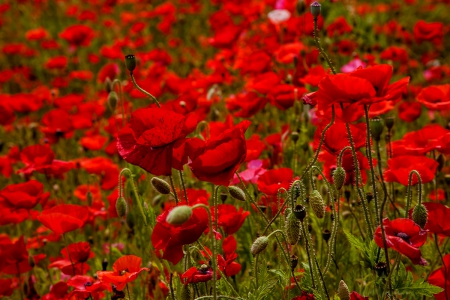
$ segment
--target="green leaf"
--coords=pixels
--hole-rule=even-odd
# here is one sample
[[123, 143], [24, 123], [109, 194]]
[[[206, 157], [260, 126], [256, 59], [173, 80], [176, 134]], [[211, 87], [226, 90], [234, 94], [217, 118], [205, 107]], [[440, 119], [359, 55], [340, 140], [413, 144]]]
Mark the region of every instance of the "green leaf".
[[363, 241], [359, 238], [344, 230], [344, 232], [350, 244], [354, 247], [361, 251], [364, 251], [365, 249], [365, 245]]

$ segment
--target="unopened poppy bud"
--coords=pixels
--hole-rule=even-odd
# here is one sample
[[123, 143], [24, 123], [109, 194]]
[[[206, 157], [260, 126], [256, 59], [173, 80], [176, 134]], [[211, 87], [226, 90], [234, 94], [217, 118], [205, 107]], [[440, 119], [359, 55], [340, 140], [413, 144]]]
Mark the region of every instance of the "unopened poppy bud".
[[376, 141], [380, 141], [382, 132], [383, 132], [384, 126], [382, 119], [378, 118], [375, 118], [371, 120], [370, 125], [371, 134], [374, 140]]
[[422, 204], [418, 205], [416, 205], [413, 210], [412, 216], [412, 220], [422, 228], [424, 228], [427, 222], [428, 217], [428, 213], [426, 207]]
[[294, 142], [295, 143], [299, 140], [299, 136], [300, 137], [298, 132], [297, 131], [293, 131], [295, 132], [292, 132], [290, 138], [291, 136], [291, 138]]
[[309, 198], [309, 202], [312, 209], [315, 215], [319, 218], [323, 218], [325, 214], [325, 207], [323, 199], [321, 195], [318, 190], [313, 190], [310, 195]]
[[291, 268], [292, 272], [294, 271], [298, 264], [298, 257], [295, 255], [291, 255], [290, 260]]
[[295, 214], [289, 211], [289, 212], [285, 220], [285, 234], [286, 232], [287, 241], [292, 245], [296, 245], [300, 238], [300, 221], [296, 218]]
[[346, 173], [344, 168], [340, 166], [338, 167], [337, 167], [333, 173], [333, 181], [335, 186], [337, 190], [341, 190], [345, 182], [346, 177]]
[[394, 124], [394, 118], [391, 116], [389, 116], [384, 119], [385, 124], [389, 131], [393, 128]]
[[254, 256], [262, 252], [268, 246], [269, 240], [267, 236], [260, 236], [262, 237], [258, 237], [254, 242], [251, 247], [251, 254]]
[[127, 204], [124, 198], [123, 197], [119, 197], [116, 202], [116, 211], [119, 217], [124, 217], [127, 213]]
[[294, 200], [295, 201], [301, 194], [301, 188], [299, 184], [297, 183], [292, 185], [291, 185], [289, 193], [291, 194]]
[[331, 236], [331, 232], [327, 229], [324, 229], [322, 232], [322, 237], [325, 242], [329, 242], [327, 241], [329, 240]]
[[118, 96], [116, 92], [115, 91], [111, 91], [108, 95], [107, 102], [109, 107], [111, 111], [115, 111], [115, 110], [117, 106], [118, 100]]
[[181, 290], [181, 300], [190, 300], [191, 298], [191, 293], [190, 289], [188, 285], [183, 285], [182, 289]]
[[107, 93], [110, 93], [112, 89], [112, 82], [109, 77], [106, 77], [104, 85], [105, 85], [105, 89]]
[[310, 5], [311, 13], [315, 19], [316, 18], [321, 14], [321, 5], [316, 1], [314, 2]]
[[337, 294], [337, 295], [340, 299], [341, 300], [350, 300], [350, 294], [349, 289], [345, 282], [342, 280], [341, 280], [338, 287]]
[[129, 71], [131, 73], [133, 72], [136, 66], [136, 59], [134, 55], [130, 54], [125, 56], [125, 63], [126, 67]]
[[172, 209], [169, 213], [166, 218], [166, 220], [169, 224], [176, 225], [180, 225], [188, 221], [192, 214], [192, 208], [189, 206], [185, 205], [181, 205]]
[[155, 189], [157, 191], [162, 194], [170, 194], [171, 190], [170, 185], [164, 180], [157, 177], [153, 177], [151, 180], [151, 183]]
[[242, 201], [246, 201], [246, 196], [242, 189], [236, 186], [230, 186], [228, 189], [229, 192], [232, 197], [237, 200]]
[[295, 215], [298, 220], [303, 221], [306, 216], [306, 210], [304, 206], [300, 205], [296, 205], [294, 209], [294, 213]]
[[304, 13], [306, 8], [306, 5], [304, 0], [298, 0], [296, 4], [296, 9], [298, 13], [299, 15], [300, 13], [300, 15]]

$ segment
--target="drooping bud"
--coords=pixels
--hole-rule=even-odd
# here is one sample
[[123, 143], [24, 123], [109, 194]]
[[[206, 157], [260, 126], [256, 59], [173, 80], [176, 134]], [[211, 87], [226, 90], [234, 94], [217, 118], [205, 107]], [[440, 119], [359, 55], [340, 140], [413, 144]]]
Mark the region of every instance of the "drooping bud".
[[127, 204], [124, 198], [123, 197], [119, 197], [116, 202], [116, 211], [119, 217], [124, 217], [127, 213]]
[[267, 236], [260, 236], [262, 237], [258, 237], [254, 242], [251, 247], [251, 254], [254, 256], [262, 252], [268, 246], [269, 240]]
[[413, 221], [417, 224], [423, 229], [425, 226], [427, 222], [428, 217], [428, 213], [426, 207], [422, 204], [418, 205], [416, 205], [413, 210], [412, 217]]
[[337, 292], [337, 296], [342, 300], [350, 300], [350, 294], [349, 289], [345, 282], [342, 279], [339, 284]]
[[246, 201], [246, 196], [243, 190], [240, 188], [236, 186], [230, 186], [228, 189], [229, 192], [232, 197], [237, 200], [242, 201]]
[[321, 195], [318, 190], [313, 190], [310, 195], [309, 198], [309, 202], [312, 209], [315, 215], [319, 218], [323, 218], [325, 214], [325, 207], [323, 199]]
[[130, 71], [128, 72], [132, 73], [136, 67], [136, 59], [134, 55], [130, 54], [125, 56], [125, 62], [126, 68]]
[[306, 216], [306, 210], [304, 206], [300, 205], [296, 205], [294, 209], [294, 213], [295, 215], [298, 220], [303, 221]]
[[162, 194], [170, 194], [171, 190], [170, 185], [164, 180], [157, 177], [153, 177], [151, 180], [151, 183], [155, 190]]
[[384, 126], [382, 119], [381, 119], [377, 117], [373, 119], [371, 119], [370, 126], [372, 138], [376, 141], [380, 141], [382, 132], [383, 132]]
[[311, 14], [312, 14], [314, 18], [316, 18], [320, 15], [321, 11], [321, 5], [316, 1], [314, 2], [310, 5], [311, 10]]
[[300, 222], [296, 217], [294, 213], [289, 210], [288, 213], [285, 219], [285, 231], [287, 238], [288, 243], [292, 245], [296, 245], [300, 238]]
[[181, 206], [174, 207], [169, 213], [166, 218], [166, 220], [169, 224], [176, 225], [180, 225], [188, 221], [191, 216], [193, 212], [191, 207], [186, 205], [179, 205]]
[[300, 184], [296, 183], [291, 185], [289, 192], [292, 196], [294, 200], [294, 201], [299, 197], [300, 197], [302, 191], [301, 188]]
[[107, 102], [109, 107], [111, 111], [115, 111], [115, 110], [117, 106], [118, 100], [118, 96], [116, 92], [115, 91], [111, 91], [108, 95]]
[[340, 166], [338, 167], [337, 167], [333, 173], [333, 181], [335, 186], [337, 190], [341, 190], [345, 182], [346, 177], [346, 173], [344, 168]]

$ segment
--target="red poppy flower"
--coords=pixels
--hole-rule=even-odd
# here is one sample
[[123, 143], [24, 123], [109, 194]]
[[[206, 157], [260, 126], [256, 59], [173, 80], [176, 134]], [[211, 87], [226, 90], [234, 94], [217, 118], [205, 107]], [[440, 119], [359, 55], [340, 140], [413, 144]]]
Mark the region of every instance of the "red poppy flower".
[[[450, 236], [450, 208], [442, 204], [438, 203], [427, 202], [422, 204], [427, 208], [428, 215], [427, 222], [424, 229], [432, 233], [437, 234], [441, 234], [446, 236]], [[412, 216], [413, 208], [409, 212], [410, 219]]]
[[[427, 265], [426, 260], [421, 256], [421, 252], [419, 248], [421, 246], [426, 242], [427, 232], [423, 230], [413, 221], [409, 219], [405, 219], [401, 218], [390, 221], [387, 217], [383, 221], [385, 231], [387, 247], [391, 248], [408, 257], [414, 264]], [[374, 235], [374, 240], [380, 248], [383, 248], [383, 242], [382, 238], [381, 227], [378, 226]]]
[[269, 92], [268, 97], [273, 105], [282, 110], [285, 110], [293, 106], [296, 99], [301, 99], [302, 95], [308, 91], [304, 88], [300, 87], [296, 87], [288, 84], [281, 84], [276, 86]]
[[352, 27], [347, 23], [346, 19], [342, 16], [340, 16], [335, 19], [327, 28], [327, 36], [332, 37], [337, 33], [339, 36], [344, 34], [345, 33], [351, 33], [352, 31]]
[[68, 295], [68, 299], [84, 299], [89, 298], [94, 300], [101, 299], [103, 296], [102, 292], [106, 290], [111, 292], [111, 288], [109, 284], [98, 281], [95, 281], [92, 277], [88, 276], [76, 275], [68, 280], [67, 283], [68, 286], [74, 287], [74, 290]]
[[59, 268], [64, 274], [69, 275], [81, 275], [85, 274], [90, 269], [89, 265], [85, 264], [86, 261], [94, 256], [93, 252], [90, 251], [90, 247], [89, 243], [85, 242], [80, 242], [71, 244], [63, 249], [60, 253], [63, 255], [63, 259], [58, 259], [51, 263], [48, 267], [51, 268]]
[[389, 60], [405, 64], [408, 63], [409, 59], [408, 53], [404, 47], [394, 46], [390, 46], [381, 52], [380, 57], [381, 59], [385, 60]]
[[8, 278], [9, 279], [1, 278], [0, 279], [0, 297], [9, 297], [13, 294], [14, 290], [13, 283], [12, 279]]
[[427, 125], [421, 129], [416, 131], [412, 131], [405, 134], [401, 140], [396, 141], [392, 143], [393, 149], [393, 155], [396, 156], [409, 155], [420, 156], [425, 154], [439, 147], [437, 140], [449, 132], [449, 131], [437, 124], [433, 124], [431, 125]]
[[37, 218], [43, 225], [58, 234], [62, 234], [81, 228], [89, 217], [89, 212], [87, 208], [82, 206], [69, 204], [61, 204], [48, 209], [44, 210]]
[[245, 210], [245, 213], [241, 207], [238, 212], [237, 208], [233, 205], [229, 204], [219, 204], [218, 207], [218, 225], [224, 229], [225, 233], [230, 235], [233, 234], [239, 230], [243, 224], [247, 216], [251, 213]]
[[208, 282], [206, 281], [212, 280], [213, 276], [213, 272], [214, 273], [212, 268], [206, 265], [202, 265], [200, 268], [192, 267], [182, 274], [181, 279], [181, 280], [185, 285], [191, 283]]
[[29, 30], [25, 33], [25, 37], [26, 39], [31, 41], [34, 40], [40, 40], [45, 38], [49, 36], [49, 35], [48, 31], [44, 28], [41, 27], [39, 28]]
[[369, 300], [369, 297], [367, 297], [363, 296], [358, 293], [354, 291], [350, 293], [350, 300]]
[[421, 90], [417, 97], [417, 101], [421, 103], [429, 109], [432, 110], [450, 110], [450, 84], [444, 84], [442, 85], [433, 85], [425, 88]]
[[241, 271], [242, 265], [234, 261], [237, 257], [237, 254], [235, 252], [237, 248], [237, 243], [235, 237], [231, 235], [224, 239], [222, 245], [224, 256], [218, 254], [218, 266], [226, 276], [233, 276], [237, 274]]
[[132, 164], [137, 165], [154, 175], [170, 175], [173, 167], [173, 148], [179, 146], [185, 139], [186, 135], [193, 131], [196, 125], [191, 118], [173, 112], [158, 108], [145, 108], [136, 110], [132, 115], [129, 123], [118, 133], [117, 146], [119, 154], [128, 162]]
[[240, 93], [236, 95], [232, 95], [231, 97], [227, 99], [227, 108], [232, 112], [236, 112], [233, 114], [237, 117], [246, 118], [250, 118], [264, 108], [269, 98], [261, 97], [255, 92], [250, 92], [248, 93]]
[[67, 41], [70, 45], [77, 46], [89, 46], [89, 45], [91, 41], [94, 36], [94, 31], [89, 27], [85, 25], [81, 25], [77, 24], [78, 25], [72, 25], [66, 28], [61, 32], [59, 36]]
[[450, 298], [450, 254], [448, 254], [444, 256], [443, 261], [444, 259], [445, 269], [444, 266], [432, 272], [428, 278], [428, 283], [432, 284], [433, 285], [438, 286], [444, 289], [441, 293], [433, 295], [434, 296], [436, 300], [445, 300]]
[[193, 173], [198, 179], [220, 185], [228, 186], [230, 181], [233, 177], [240, 164], [246, 159], [246, 145], [244, 133], [250, 124], [250, 121], [243, 121], [232, 128], [225, 131], [217, 137], [212, 138], [207, 141], [202, 154], [191, 157], [192, 161], [189, 165]]
[[7, 274], [15, 275], [27, 272], [31, 270], [32, 268], [29, 263], [29, 255], [24, 242], [24, 238], [22, 235], [15, 243], [11, 244], [2, 244], [0, 252], [0, 272]]
[[422, 111], [422, 107], [421, 103], [417, 102], [402, 102], [398, 107], [398, 114], [400, 119], [406, 122], [413, 122], [420, 117]]
[[147, 268], [141, 268], [142, 260], [140, 257], [133, 255], [126, 255], [118, 259], [113, 265], [113, 271], [98, 271], [97, 274], [99, 280], [104, 283], [110, 283], [115, 285], [116, 289], [120, 291], [124, 289], [127, 283], [135, 280], [141, 272], [150, 270]]
[[163, 254], [162, 258], [170, 261], [175, 265], [183, 258], [183, 245], [194, 243], [203, 233], [209, 227], [209, 218], [207, 212], [203, 209], [194, 209], [192, 215], [189, 220], [181, 225], [172, 225], [166, 222], [166, 218], [169, 212], [167, 210], [157, 217], [157, 222], [152, 233], [151, 239], [152, 243], [156, 250], [162, 250]]
[[288, 168], [278, 168], [280, 169], [268, 170], [263, 174], [259, 177], [257, 182], [258, 188], [261, 192], [271, 196], [277, 196], [279, 188], [284, 188], [288, 190], [293, 179], [293, 173], [292, 169]]
[[[43, 184], [35, 180], [31, 180], [24, 183], [7, 185], [7, 187], [0, 191], [0, 198], [6, 206], [19, 209], [21, 208], [26, 209], [31, 209], [35, 207], [39, 202], [43, 203], [50, 197], [50, 192], [44, 193], [44, 189]], [[0, 201], [1, 206], [2, 201]]]
[[432, 141], [431, 146], [438, 151], [446, 155], [450, 155], [450, 132], [447, 132], [447, 133], [443, 135]]
[[[343, 148], [350, 145], [348, 139], [346, 125], [344, 122], [336, 121], [328, 130], [325, 136], [323, 144], [323, 149], [327, 150], [329, 153], [337, 156]], [[355, 149], [359, 149], [365, 146], [366, 140], [366, 127], [364, 123], [358, 124], [349, 124], [352, 135], [354, 145]], [[329, 122], [328, 120], [324, 120], [317, 128], [314, 135], [314, 148], [318, 147], [321, 137], [322, 132]]]
[[[405, 186], [408, 186], [409, 174], [412, 170], [418, 171], [421, 177], [423, 183], [427, 183], [433, 180], [438, 166], [438, 162], [430, 158], [422, 156], [407, 156], [405, 155], [392, 158], [388, 160], [388, 169], [384, 173], [384, 177], [387, 182], [397, 182]], [[412, 183], [414, 186], [417, 182], [417, 176], [413, 176]]]
[[4, 126], [9, 125], [13, 123], [15, 119], [15, 115], [14, 112], [8, 104], [8, 103], [3, 102], [1, 103], [0, 104], [0, 115], [2, 115], [2, 117], [0, 120], [0, 125]]
[[437, 46], [442, 44], [444, 29], [444, 25], [440, 22], [436, 22], [428, 23], [420, 19], [415, 25], [413, 31], [416, 42], [420, 44], [424, 41], [429, 41], [433, 43]]
[[72, 125], [71, 116], [65, 110], [61, 109], [54, 109], [46, 113], [42, 118], [42, 124], [44, 125], [41, 130], [50, 143], [55, 143], [61, 138], [68, 138], [72, 137], [74, 129]]

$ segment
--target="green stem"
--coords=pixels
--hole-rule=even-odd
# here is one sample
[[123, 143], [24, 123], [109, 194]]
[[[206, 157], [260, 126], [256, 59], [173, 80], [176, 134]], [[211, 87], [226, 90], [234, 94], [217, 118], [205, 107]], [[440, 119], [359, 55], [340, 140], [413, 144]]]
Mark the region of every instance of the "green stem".
[[122, 177], [123, 177], [125, 173], [129, 173], [130, 177], [130, 181], [132, 186], [132, 189], [138, 205], [139, 210], [143, 218], [144, 222], [144, 223], [147, 227], [147, 220], [137, 189], [133, 177], [134, 175], [129, 168], [125, 168], [123, 169], [122, 169], [119, 175], [119, 197], [123, 197]]
[[[436, 233], [434, 236], [435, 245], [438, 252], [441, 260], [443, 264], [444, 274], [444, 282], [447, 282], [447, 268], [445, 262], [443, 258], [443, 256], [440, 250], [438, 242], [438, 236]], [[448, 295], [448, 291], [446, 290], [445, 289], [445, 294], [446, 300], [450, 299], [449, 298]]]
[[111, 88], [111, 90], [115, 90], [114, 89], [116, 82], [119, 88], [119, 98], [121, 102], [122, 114], [122, 129], [125, 125], [125, 115], [124, 102], [122, 90], [123, 90], [122, 83], [119, 79], [115, 79], [112, 83]]
[[136, 82], [132, 72], [130, 72], [130, 75], [133, 83], [138, 90], [145, 94], [153, 100], [160, 109], [161, 106], [158, 100], [151, 94], [140, 87]]
[[175, 188], [172, 176], [171, 175], [169, 176], [170, 184], [173, 192], [174, 198], [175, 196], [176, 205], [178, 205], [179, 201], [177, 193], [175, 189]]
[[180, 170], [179, 169], [179, 174], [181, 183], [184, 193], [185, 198], [187, 203], [188, 206], [189, 204], [189, 203], [186, 189], [184, 179], [184, 175], [182, 171]]
[[418, 205], [421, 205], [422, 199], [422, 182], [421, 177], [418, 171], [414, 170], [412, 170], [409, 174], [408, 186], [407, 193], [407, 203], [405, 209], [405, 214], [404, 218], [408, 218], [408, 214], [412, 199], [412, 190], [411, 192], [412, 186], [412, 178], [414, 174], [417, 176], [418, 180]]
[[170, 273], [169, 285], [171, 297], [172, 300], [175, 300], [174, 290], [173, 287], [173, 275], [174, 274]]
[[313, 22], [314, 22], [314, 26], [313, 37], [317, 47], [321, 55], [324, 57], [328, 64], [333, 74], [335, 74], [337, 73], [333, 65], [331, 60], [322, 47], [318, 38], [317, 33], [317, 17], [314, 17]]

